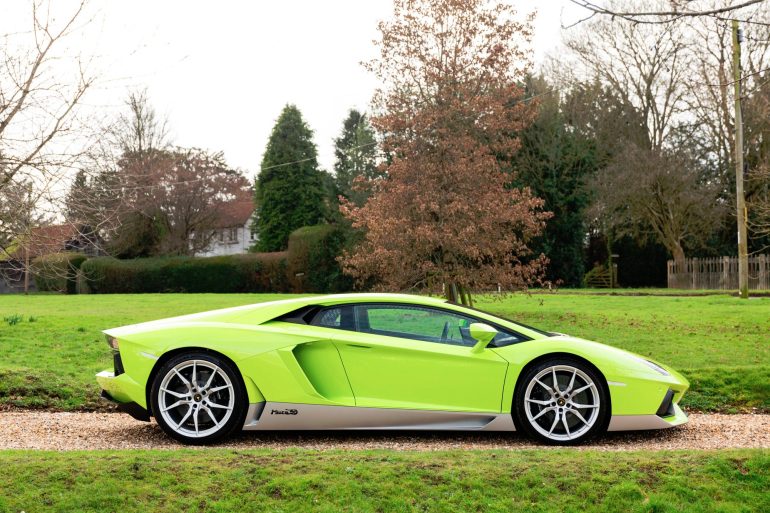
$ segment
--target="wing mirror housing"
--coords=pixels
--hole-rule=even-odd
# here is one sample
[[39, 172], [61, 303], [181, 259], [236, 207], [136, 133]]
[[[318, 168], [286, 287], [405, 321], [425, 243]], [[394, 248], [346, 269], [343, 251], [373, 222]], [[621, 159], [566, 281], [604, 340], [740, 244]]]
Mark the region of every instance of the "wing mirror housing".
[[498, 331], [490, 325], [482, 323], [472, 323], [469, 328], [471, 337], [477, 341], [471, 350], [471, 353], [478, 353], [482, 352], [493, 338], [497, 335]]

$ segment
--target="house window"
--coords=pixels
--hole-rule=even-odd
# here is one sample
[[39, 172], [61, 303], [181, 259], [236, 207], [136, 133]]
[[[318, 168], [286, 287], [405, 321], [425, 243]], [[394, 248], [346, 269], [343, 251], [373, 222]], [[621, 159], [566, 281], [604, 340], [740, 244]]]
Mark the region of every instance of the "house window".
[[229, 231], [229, 241], [232, 242], [237, 242], [238, 237], [237, 236], [237, 228], [230, 228]]

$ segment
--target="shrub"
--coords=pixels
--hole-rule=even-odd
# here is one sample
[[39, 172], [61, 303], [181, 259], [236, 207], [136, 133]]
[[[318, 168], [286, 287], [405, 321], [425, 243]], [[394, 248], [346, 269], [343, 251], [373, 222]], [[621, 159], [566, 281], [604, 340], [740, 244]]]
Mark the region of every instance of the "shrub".
[[121, 260], [109, 257], [91, 259], [82, 266], [77, 289], [82, 293], [131, 293], [186, 292], [234, 293], [239, 292], [286, 292], [290, 290], [286, 275], [286, 253], [265, 253], [198, 258], [194, 257], [174, 257]]
[[39, 257], [32, 262], [31, 271], [34, 277], [38, 291], [52, 291], [73, 294], [77, 292], [76, 288], [78, 268], [89, 258], [85, 255], [80, 253], [62, 252]]
[[295, 289], [310, 292], [339, 292], [351, 290], [352, 286], [352, 280], [343, 274], [337, 258], [342, 252], [347, 242], [347, 233], [342, 227], [335, 225], [318, 225], [299, 228], [290, 234], [288, 245], [288, 274], [293, 283]]
[[4, 316], [3, 321], [7, 323], [9, 326], [13, 326], [23, 321], [23, 315], [19, 314], [12, 314], [14, 315]]

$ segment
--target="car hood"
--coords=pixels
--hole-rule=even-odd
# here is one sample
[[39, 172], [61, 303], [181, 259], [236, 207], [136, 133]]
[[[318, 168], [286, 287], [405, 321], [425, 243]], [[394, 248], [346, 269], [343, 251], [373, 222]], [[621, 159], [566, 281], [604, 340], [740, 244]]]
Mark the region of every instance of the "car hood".
[[[592, 362], [606, 375], [614, 375], [618, 373], [629, 373], [661, 379], [665, 381], [671, 380], [688, 385], [687, 379], [670, 367], [647, 356], [597, 342], [563, 334], [558, 334], [554, 336], [546, 337], [527, 342], [529, 344], [547, 345], [547, 352], [558, 352], [571, 353], [584, 358]], [[657, 371], [646, 362], [651, 363], [663, 369], [669, 375], [664, 375]], [[541, 346], [539, 352], [544, 351]]]

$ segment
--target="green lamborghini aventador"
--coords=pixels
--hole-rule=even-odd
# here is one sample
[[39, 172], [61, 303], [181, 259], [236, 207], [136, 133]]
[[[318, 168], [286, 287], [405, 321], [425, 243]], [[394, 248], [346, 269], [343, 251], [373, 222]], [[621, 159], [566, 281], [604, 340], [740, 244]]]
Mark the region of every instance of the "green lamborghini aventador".
[[104, 332], [114, 355], [114, 369], [96, 374], [104, 396], [141, 421], [153, 417], [168, 435], [185, 443], [202, 444], [219, 440], [241, 430], [291, 430], [370, 429], [518, 431], [550, 444], [580, 443], [604, 432], [666, 428], [688, 422], [678, 403], [689, 386], [687, 380], [672, 369], [641, 356], [598, 343], [538, 329], [440, 299], [400, 294], [346, 294], [298, 298], [230, 308], [110, 329]]

